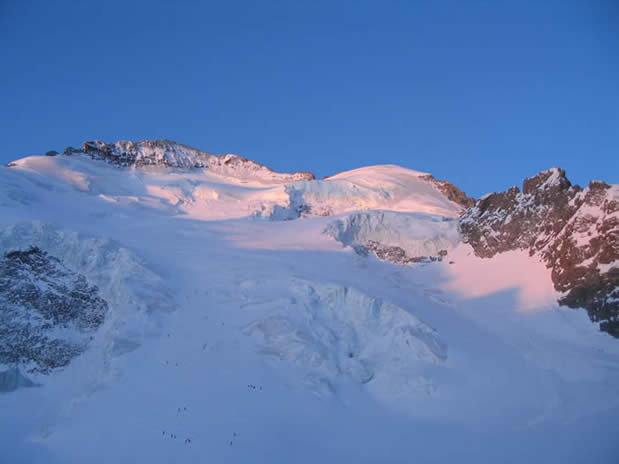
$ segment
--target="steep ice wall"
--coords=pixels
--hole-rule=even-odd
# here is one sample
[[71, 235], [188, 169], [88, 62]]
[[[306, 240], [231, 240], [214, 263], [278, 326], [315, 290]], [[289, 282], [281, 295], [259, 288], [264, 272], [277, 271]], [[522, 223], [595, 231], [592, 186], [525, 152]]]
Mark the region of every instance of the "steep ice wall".
[[[427, 394], [430, 383], [419, 379], [422, 365], [443, 363], [447, 358], [447, 347], [436, 331], [402, 308], [367, 295], [353, 288], [299, 279], [291, 279], [287, 282], [277, 281], [245, 281], [240, 290], [246, 302], [243, 306], [253, 320], [244, 329], [244, 333], [252, 337], [260, 353], [286, 361], [302, 369], [305, 374], [305, 382], [317, 393], [322, 394], [335, 391], [338, 377], [345, 377], [359, 384], [367, 384], [376, 378], [380, 381], [415, 390], [422, 387]], [[279, 287], [267, 296], [266, 289]]]
[[429, 261], [442, 259], [459, 242], [459, 235], [457, 229], [457, 221], [448, 218], [426, 214], [407, 214], [384, 211], [373, 211], [348, 215], [334, 221], [323, 232], [346, 246], [350, 246], [360, 253], [372, 252], [381, 259], [390, 261], [400, 264], [407, 264], [412, 262]]

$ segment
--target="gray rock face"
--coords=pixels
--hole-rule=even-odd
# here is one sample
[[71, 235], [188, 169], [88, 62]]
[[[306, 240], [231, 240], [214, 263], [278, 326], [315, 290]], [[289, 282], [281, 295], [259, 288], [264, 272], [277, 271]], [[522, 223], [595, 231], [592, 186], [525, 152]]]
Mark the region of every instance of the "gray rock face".
[[547, 263], [552, 265], [552, 277], [556, 289], [564, 293], [559, 303], [574, 307], [583, 307], [587, 309], [592, 320], [600, 323], [601, 329], [619, 337], [619, 196], [617, 187], [601, 182], [592, 182], [577, 198], [580, 207], [557, 236], [544, 251], [543, 255]]
[[[436, 256], [431, 255], [427, 256], [409, 256], [404, 249], [398, 246], [389, 246], [373, 240], [369, 240], [363, 247], [366, 254], [369, 252], [374, 253], [379, 260], [388, 261], [398, 264], [404, 265], [414, 263], [424, 263], [440, 261], [447, 255], [447, 250], [439, 250]], [[359, 252], [358, 248], [354, 249]]]
[[522, 192], [516, 185], [506, 192], [494, 193], [479, 200], [462, 214], [460, 221], [460, 229], [464, 236], [464, 240], [472, 245], [477, 255], [483, 257], [491, 257], [498, 253], [515, 249], [528, 250], [531, 255], [544, 248], [563, 228], [576, 211], [579, 205], [572, 201], [581, 190], [580, 187], [574, 186], [568, 181], [563, 170], [553, 169], [539, 174], [524, 181]]
[[99, 296], [98, 288], [89, 284], [84, 276], [70, 271], [59, 260], [36, 247], [23, 251], [19, 250], [6, 253], [0, 260], [0, 363], [14, 367], [23, 366], [27, 372], [49, 373], [53, 369], [65, 366], [86, 348], [92, 332], [103, 323], [108, 307], [107, 302]]
[[476, 255], [486, 258], [502, 252], [519, 249], [528, 251], [530, 255], [538, 255], [550, 269], [555, 288], [564, 294], [558, 303], [574, 307], [584, 307], [593, 321], [599, 322], [602, 330], [619, 337], [619, 186], [594, 181], [585, 189], [571, 185], [563, 170], [555, 168], [525, 180], [521, 192], [516, 186], [505, 192], [492, 194], [479, 200], [462, 214], [459, 225], [464, 241], [471, 244]]
[[230, 154], [224, 155], [213, 155], [182, 144], [167, 140], [149, 140], [140, 142], [122, 141], [109, 144], [101, 141], [86, 141], [79, 150], [68, 146], [64, 151], [64, 155], [86, 154], [95, 159], [101, 159], [118, 166], [129, 167], [157, 166], [175, 168], [205, 168], [225, 172], [235, 171], [243, 175], [256, 173], [260, 176], [285, 182], [293, 182], [301, 180], [312, 180], [316, 177], [310, 172], [298, 172], [290, 174], [276, 172], [260, 164], [240, 156]]

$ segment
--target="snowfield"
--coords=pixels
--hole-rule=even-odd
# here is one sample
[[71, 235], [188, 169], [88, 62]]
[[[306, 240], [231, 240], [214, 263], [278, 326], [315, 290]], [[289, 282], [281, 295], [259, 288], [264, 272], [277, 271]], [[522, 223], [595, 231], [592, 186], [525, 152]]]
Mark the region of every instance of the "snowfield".
[[[37, 246], [98, 287], [110, 310], [85, 351], [66, 366], [49, 374], [29, 373], [25, 366], [0, 365], [19, 389], [0, 393], [0, 461], [10, 463], [350, 462], [619, 463], [619, 443], [611, 432], [619, 429], [619, 342], [593, 325], [584, 311], [558, 307], [548, 269], [534, 257], [515, 252], [481, 260], [459, 239], [456, 219], [461, 209], [419, 173], [395, 166], [366, 167], [321, 180], [291, 178], [257, 167], [236, 172], [234, 168], [120, 167], [80, 155], [26, 158], [0, 170], [0, 253]], [[372, 242], [412, 257], [441, 255], [441, 259], [400, 266], [358, 251]]]

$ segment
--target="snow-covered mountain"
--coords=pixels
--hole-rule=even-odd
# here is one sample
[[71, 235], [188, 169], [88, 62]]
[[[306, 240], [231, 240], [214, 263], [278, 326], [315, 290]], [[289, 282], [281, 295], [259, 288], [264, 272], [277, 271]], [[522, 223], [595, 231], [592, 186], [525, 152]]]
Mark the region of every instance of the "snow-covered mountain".
[[577, 186], [572, 186], [562, 169], [554, 168], [524, 180], [522, 192], [516, 187], [512, 187], [508, 192], [489, 195], [480, 200], [463, 214], [460, 222], [465, 242], [470, 243], [478, 256], [489, 258], [499, 253], [511, 250], [527, 250], [532, 257], [538, 255], [550, 269], [555, 288], [562, 293], [559, 302], [575, 308], [582, 307], [587, 309], [592, 320], [600, 323], [601, 329], [619, 337], [619, 186], [593, 180], [584, 190]]
[[619, 447], [609, 430], [619, 427], [619, 343], [616, 339], [619, 308], [619, 186], [594, 181], [585, 190], [570, 184], [562, 170], [552, 169], [525, 180], [523, 187], [473, 200], [453, 185], [427, 174], [391, 165], [365, 167], [318, 180], [310, 173], [280, 173], [236, 155], [213, 155], [170, 141], [86, 142], [82, 148], [19, 159], [0, 169], [0, 440], [6, 462], [412, 462], [617, 462]]
[[[292, 174], [283, 174], [277, 173], [263, 165], [239, 156], [231, 154], [221, 155], [213, 155], [188, 146], [167, 140], [151, 140], [138, 142], [122, 141], [110, 144], [100, 141], [89, 141], [84, 143], [79, 150], [68, 146], [64, 151], [64, 155], [86, 154], [94, 159], [100, 159], [117, 166], [128, 167], [160, 166], [174, 168], [203, 168], [224, 177], [228, 175], [239, 180], [246, 180], [263, 181], [269, 183], [282, 183], [314, 178], [313, 174], [305, 172], [299, 172]], [[57, 152], [50, 151], [46, 155], [56, 156]]]

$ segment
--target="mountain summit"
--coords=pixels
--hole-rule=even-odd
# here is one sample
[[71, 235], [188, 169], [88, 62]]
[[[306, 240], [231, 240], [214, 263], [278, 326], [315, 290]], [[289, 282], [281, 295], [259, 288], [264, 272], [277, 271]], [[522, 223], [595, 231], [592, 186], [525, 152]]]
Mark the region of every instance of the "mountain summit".
[[619, 454], [616, 438], [607, 432], [619, 428], [619, 236], [619, 187], [596, 180], [583, 189], [570, 183], [564, 171], [556, 167], [524, 180], [523, 185], [474, 200], [448, 181], [395, 165], [366, 166], [318, 180], [310, 173], [280, 173], [237, 155], [214, 155], [166, 140], [136, 142], [86, 142], [79, 148], [19, 159], [0, 169], [0, 441], [6, 462], [62, 463], [69, 462], [167, 462], [383, 462], [388, 461], [463, 462], [614, 462]]
[[291, 174], [284, 174], [278, 173], [258, 163], [233, 154], [217, 155], [210, 154], [182, 144], [168, 140], [148, 140], [139, 142], [121, 141], [109, 144], [101, 141], [85, 141], [80, 149], [68, 147], [64, 150], [64, 155], [86, 154], [93, 158], [104, 160], [111, 164], [124, 167], [131, 166], [135, 167], [154, 166], [177, 168], [205, 168], [222, 175], [233, 173], [238, 177], [248, 177], [282, 183], [303, 180], [312, 180], [316, 177], [310, 172], [298, 172]]
[[575, 308], [585, 307], [593, 321], [600, 322], [600, 329], [619, 337], [619, 186], [593, 180], [585, 189], [571, 185], [562, 169], [554, 168], [524, 180], [522, 191], [515, 186], [506, 192], [491, 194], [478, 201], [461, 215], [460, 224], [464, 242], [471, 244], [477, 255], [489, 259], [497, 254], [512, 250], [525, 250], [532, 256], [538, 255], [551, 271], [552, 279], [556, 289], [563, 294], [558, 302]]

